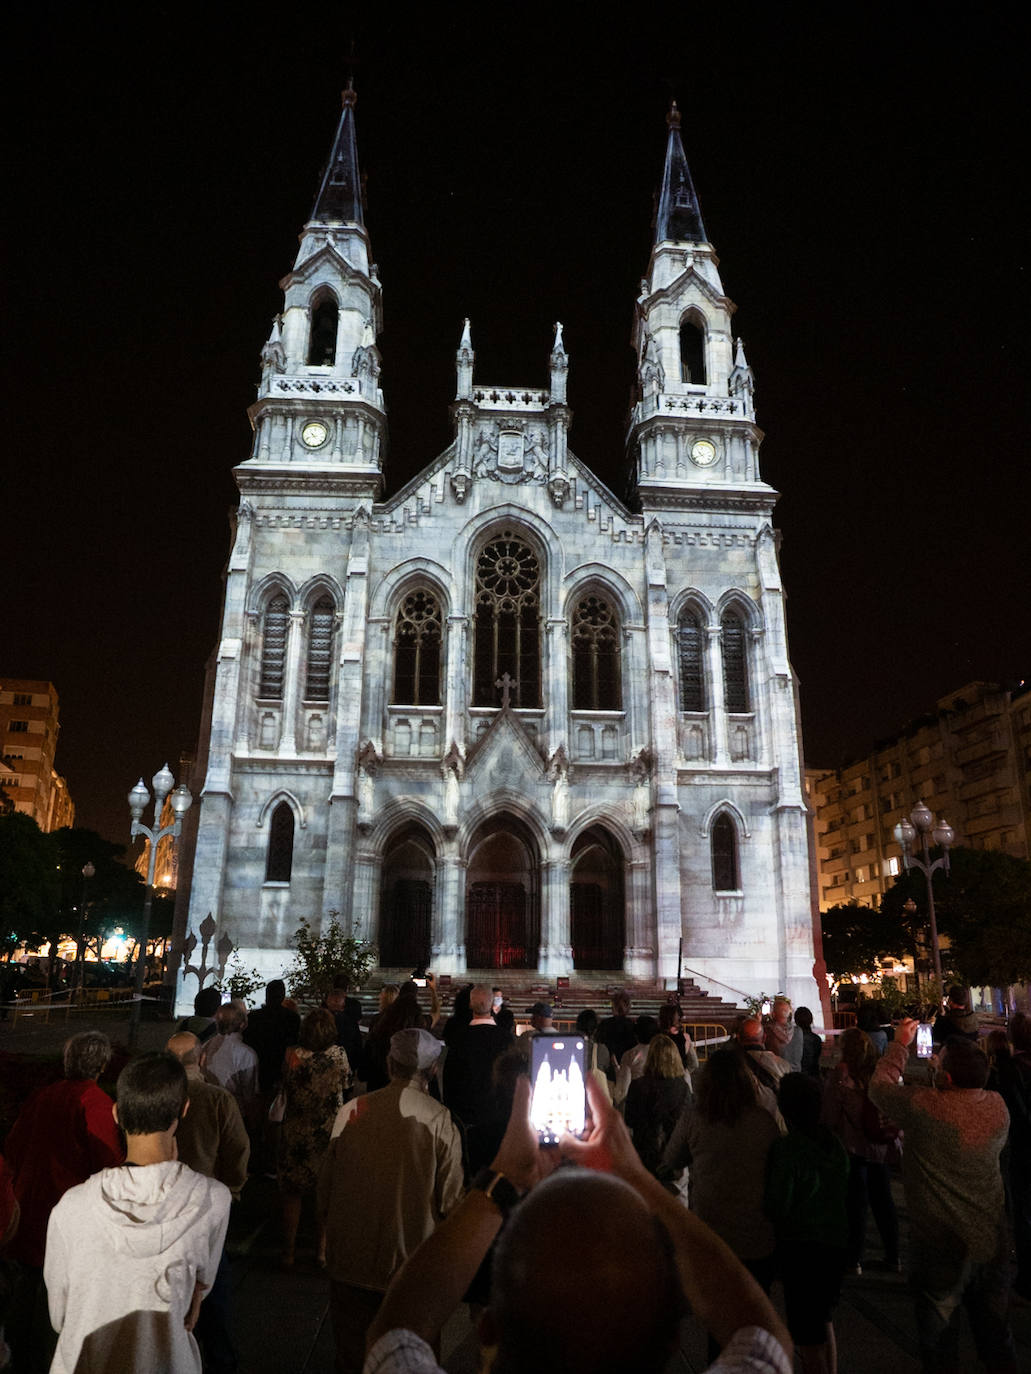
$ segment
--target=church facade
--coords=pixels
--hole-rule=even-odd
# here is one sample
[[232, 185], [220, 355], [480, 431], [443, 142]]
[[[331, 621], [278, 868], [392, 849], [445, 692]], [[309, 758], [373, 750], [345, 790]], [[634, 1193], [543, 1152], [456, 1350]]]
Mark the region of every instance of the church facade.
[[[673, 107], [653, 249], [634, 304], [638, 391], [627, 434], [631, 506], [616, 498], [569, 448], [568, 357], [557, 325], [546, 389], [480, 382], [468, 320], [457, 349], [452, 444], [399, 492], [384, 495], [381, 458], [387, 424], [380, 374], [381, 289], [361, 206], [353, 91], [348, 90], [324, 180], [284, 287], [284, 307], [263, 350], [250, 456], [234, 470], [241, 495], [227, 572], [222, 626], [208, 698], [188, 931], [213, 930], [271, 978], [291, 963], [290, 938], [303, 917], [317, 925], [332, 910], [377, 945], [380, 968], [404, 972], [425, 964], [444, 974], [526, 968], [528, 981], [589, 970], [673, 984], [682, 969], [717, 994], [782, 990], [815, 1006], [812, 895], [796, 687], [788, 656], [773, 510], [777, 494], [760, 476], [752, 380], [691, 180]], [[178, 1005], [192, 1001], [196, 977], [180, 974]]]

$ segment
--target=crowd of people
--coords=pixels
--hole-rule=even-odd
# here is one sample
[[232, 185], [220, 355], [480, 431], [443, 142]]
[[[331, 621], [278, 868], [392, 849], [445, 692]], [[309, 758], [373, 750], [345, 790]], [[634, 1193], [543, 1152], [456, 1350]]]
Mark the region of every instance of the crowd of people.
[[[369, 1021], [343, 980], [303, 1016], [274, 980], [257, 1011], [204, 989], [161, 1053], [140, 1054], [118, 1075], [115, 1104], [99, 1085], [112, 1053], [105, 1035], [88, 1030], [66, 1042], [63, 1078], [30, 1097], [7, 1138], [0, 1166], [0, 1236], [8, 1272], [7, 1339], [15, 1371], [131, 1368], [224, 1374], [237, 1369], [225, 1235], [231, 1208], [253, 1174], [277, 1180], [282, 1266], [295, 1268], [303, 1209], [313, 1210], [314, 1262], [328, 1278], [338, 1374], [437, 1371], [441, 1327], [462, 1300], [483, 1311], [479, 1332], [501, 1374], [534, 1367], [543, 1351], [565, 1371], [661, 1371], [678, 1344], [680, 1317], [689, 1309], [709, 1332], [711, 1370], [786, 1373], [795, 1354], [802, 1370], [830, 1374], [837, 1368], [833, 1317], [844, 1277], [872, 1268], [909, 1276], [924, 1370], [957, 1369], [958, 1309], [965, 1306], [978, 1352], [988, 1371], [1015, 1374], [1018, 1361], [1007, 1314], [1012, 1293], [1031, 1300], [1031, 1019], [1021, 1014], [982, 1042], [966, 989], [953, 988], [932, 1032], [936, 1052], [927, 1071], [909, 1062], [916, 1021], [887, 1026], [867, 1014], [840, 1036], [831, 1066], [809, 1010], [778, 996], [766, 1016], [741, 1016], [722, 1043], [694, 1046], [672, 998], [655, 1016], [632, 1016], [629, 996], [616, 994], [609, 1018], [584, 1010], [577, 1019], [590, 1112], [585, 1136], [542, 1148], [529, 1122], [529, 1049], [535, 1037], [561, 1037], [550, 1003], [533, 1003], [522, 1035], [499, 987], [467, 985], [445, 1016], [431, 977], [425, 995], [412, 982], [386, 986]], [[890, 1181], [901, 1167], [910, 1227], [904, 1255]], [[577, 1264], [557, 1272], [548, 1255], [575, 1238]], [[868, 1254], [866, 1212], [872, 1211], [883, 1253]], [[775, 1282], [783, 1285], [785, 1323], [769, 1301]]]

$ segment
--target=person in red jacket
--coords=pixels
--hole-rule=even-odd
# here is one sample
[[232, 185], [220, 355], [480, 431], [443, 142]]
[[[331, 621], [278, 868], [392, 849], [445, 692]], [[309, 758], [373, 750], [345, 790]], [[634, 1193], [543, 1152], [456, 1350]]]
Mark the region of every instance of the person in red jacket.
[[111, 1058], [111, 1042], [101, 1032], [85, 1031], [69, 1038], [63, 1049], [64, 1078], [37, 1091], [25, 1104], [5, 1142], [5, 1155], [14, 1175], [14, 1191], [22, 1213], [18, 1231], [6, 1254], [23, 1266], [8, 1338], [19, 1368], [47, 1367], [40, 1346], [53, 1341], [46, 1313], [42, 1276], [47, 1226], [51, 1211], [66, 1191], [104, 1168], [121, 1164], [125, 1157], [121, 1135], [112, 1114], [112, 1100], [96, 1082]]

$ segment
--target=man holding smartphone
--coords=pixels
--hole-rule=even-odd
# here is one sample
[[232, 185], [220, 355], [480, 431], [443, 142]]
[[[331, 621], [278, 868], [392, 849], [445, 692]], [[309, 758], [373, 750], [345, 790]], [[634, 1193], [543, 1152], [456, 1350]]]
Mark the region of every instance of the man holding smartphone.
[[[538, 1369], [544, 1351], [550, 1364], [568, 1374], [660, 1374], [675, 1351], [685, 1300], [723, 1348], [712, 1374], [790, 1374], [792, 1346], [787, 1332], [765, 1295], [724, 1243], [644, 1170], [623, 1121], [591, 1077], [586, 1081], [592, 1121], [585, 1141], [565, 1135], [559, 1147], [540, 1147], [530, 1121], [530, 1083], [520, 1078], [506, 1135], [494, 1160], [456, 1210], [410, 1258], [397, 1277], [370, 1332], [365, 1374], [440, 1374], [431, 1346], [512, 1212], [494, 1254], [491, 1299], [479, 1331], [485, 1345], [498, 1347], [494, 1374]], [[574, 1231], [579, 1240], [576, 1265], [563, 1269], [539, 1262]], [[562, 1160], [581, 1168], [557, 1169]]]
[[915, 1019], [901, 1020], [870, 1081], [869, 1098], [905, 1132], [905, 1188], [911, 1238], [910, 1272], [924, 1370], [958, 1368], [958, 1308], [966, 1305], [978, 1355], [995, 1374], [1017, 1374], [1016, 1353], [1007, 1313], [1009, 1298], [1009, 1263], [999, 1159], [1009, 1131], [1009, 1114], [999, 1094], [985, 1090], [989, 1063], [976, 1043], [957, 1037], [945, 1041], [935, 1088], [900, 1083], [919, 1024]]

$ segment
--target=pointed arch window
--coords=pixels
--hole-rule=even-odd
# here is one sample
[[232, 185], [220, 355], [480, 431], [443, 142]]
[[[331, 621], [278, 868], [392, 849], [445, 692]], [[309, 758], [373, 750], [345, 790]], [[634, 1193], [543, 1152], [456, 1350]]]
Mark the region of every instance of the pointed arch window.
[[338, 307], [336, 300], [331, 294], [325, 294], [312, 307], [308, 355], [307, 360], [308, 365], [332, 365], [335, 361], [337, 339]]
[[282, 700], [289, 617], [288, 599], [279, 593], [269, 601], [264, 614], [259, 694], [262, 699]]
[[307, 662], [306, 666], [305, 699], [309, 701], [329, 702], [335, 625], [335, 604], [329, 596], [323, 596], [312, 606], [309, 617]]
[[440, 676], [442, 625], [441, 607], [435, 595], [427, 589], [417, 589], [406, 596], [399, 607], [396, 620], [394, 642], [394, 703], [406, 705], [435, 706], [440, 704]]
[[705, 710], [704, 633], [699, 616], [693, 609], [688, 608], [681, 613], [677, 629], [677, 640], [681, 696], [680, 709], [684, 712], [701, 712]]
[[573, 612], [571, 635], [573, 658], [573, 708], [577, 710], [619, 710], [621, 706], [620, 633], [618, 616], [610, 602], [601, 596], [590, 594], [580, 600]]
[[294, 817], [292, 809], [286, 801], [279, 804], [272, 813], [270, 823], [265, 882], [289, 882], [291, 878], [294, 840]]
[[735, 827], [729, 816], [723, 811], [712, 826], [711, 838], [712, 878], [714, 891], [740, 891], [737, 836]]
[[473, 706], [498, 706], [501, 694], [496, 684], [506, 673], [513, 682], [509, 701], [515, 708], [533, 708], [541, 706], [540, 667], [540, 571], [537, 557], [530, 548], [511, 531], [505, 530], [485, 544], [477, 559], [474, 632]]
[[728, 713], [746, 713], [749, 709], [749, 702], [747, 652], [744, 620], [737, 611], [727, 611], [721, 620], [725, 707]]
[[706, 385], [707, 381], [705, 361], [705, 335], [704, 326], [694, 318], [689, 316], [681, 322], [679, 341], [681, 364], [681, 380], [686, 383]]

